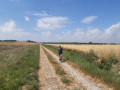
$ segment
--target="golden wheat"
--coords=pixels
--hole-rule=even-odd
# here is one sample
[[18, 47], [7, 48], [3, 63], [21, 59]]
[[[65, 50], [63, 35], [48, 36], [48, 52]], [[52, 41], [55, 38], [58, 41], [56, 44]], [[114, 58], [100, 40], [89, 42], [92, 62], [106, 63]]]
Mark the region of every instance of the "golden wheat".
[[[66, 44], [62, 44], [60, 45], [64, 48], [70, 49], [74, 50], [72, 49], [79, 50], [86, 52], [90, 52], [88, 51], [92, 50], [97, 54], [99, 58], [103, 59], [107, 59], [110, 55], [115, 55], [115, 57], [117, 57], [120, 61], [120, 45], [80, 45]], [[57, 48], [60, 44], [50, 44], [48, 45], [57, 46]]]
[[9, 46], [14, 45], [16, 46], [19, 45], [17, 46], [22, 45], [35, 45], [39, 43], [34, 43], [22, 42], [15, 42], [11, 43], [7, 42], [0, 42], [0, 46], [7, 46], [11, 45]]

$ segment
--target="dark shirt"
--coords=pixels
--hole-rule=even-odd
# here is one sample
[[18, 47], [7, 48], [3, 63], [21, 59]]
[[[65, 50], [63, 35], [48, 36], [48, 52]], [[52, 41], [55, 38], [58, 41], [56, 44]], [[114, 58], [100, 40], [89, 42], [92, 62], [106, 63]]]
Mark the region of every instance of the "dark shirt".
[[62, 48], [59, 49], [59, 54], [62, 54]]

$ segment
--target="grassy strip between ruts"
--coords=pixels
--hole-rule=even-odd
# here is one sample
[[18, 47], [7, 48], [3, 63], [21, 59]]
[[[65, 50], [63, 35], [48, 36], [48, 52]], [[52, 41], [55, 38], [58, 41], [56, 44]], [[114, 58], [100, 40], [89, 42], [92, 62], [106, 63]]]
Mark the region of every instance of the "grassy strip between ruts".
[[39, 85], [38, 84], [39, 81], [38, 80], [37, 71], [39, 67], [38, 63], [39, 61], [39, 45], [35, 45], [31, 46], [22, 46], [20, 47], [24, 47], [19, 49], [12, 48], [13, 50], [13, 52], [11, 51], [4, 52], [4, 54], [0, 55], [0, 90], [21, 90], [23, 86], [28, 90], [34, 90], [38, 89]]
[[[110, 71], [102, 69], [99, 68], [98, 64], [92, 61], [91, 60], [92, 59], [94, 60], [98, 58], [94, 56], [94, 53], [89, 53], [85, 54], [85, 53], [80, 51], [67, 49], [64, 49], [63, 52], [63, 57], [68, 60], [76, 64], [79, 68], [83, 70], [90, 75], [94, 77], [96, 77], [100, 79], [106, 83], [112, 86], [113, 87], [115, 88], [113, 89], [120, 90], [120, 85], [119, 87], [120, 83], [120, 75], [116, 75], [116, 74]], [[55, 46], [45, 45], [44, 46], [54, 52], [54, 53], [58, 53], [57, 48]], [[87, 59], [91, 59], [90, 60], [89, 62]]]
[[45, 53], [47, 56], [49, 60], [53, 66], [55, 70], [56, 74], [58, 74], [60, 78], [63, 83], [68, 85], [72, 82], [68, 77], [67, 75], [66, 77], [66, 74], [64, 70], [59, 64], [57, 61], [55, 61], [53, 57], [44, 49], [42, 49], [46, 52]]

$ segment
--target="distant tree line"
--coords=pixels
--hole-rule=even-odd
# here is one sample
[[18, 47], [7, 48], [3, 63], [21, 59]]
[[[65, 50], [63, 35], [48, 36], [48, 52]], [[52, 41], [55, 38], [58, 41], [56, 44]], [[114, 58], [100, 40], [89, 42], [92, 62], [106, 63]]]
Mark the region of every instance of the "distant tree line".
[[35, 41], [28, 40], [25, 42], [29, 42], [36, 43]]
[[17, 42], [17, 40], [0, 40], [0, 42]]
[[[77, 45], [84, 44], [89, 44], [94, 45], [96, 44], [99, 45], [97, 44], [102, 45], [110, 44], [113, 45], [120, 44], [120, 43], [100, 43], [88, 42], [41, 42], [39, 43], [50, 44], [79, 44]], [[0, 40], [0, 42], [20, 42], [17, 40]], [[29, 40], [24, 41], [26, 42], [37, 43], [35, 41]]]
[[42, 42], [40, 43], [51, 44], [76, 44], [81, 45], [79, 44], [84, 44], [97, 45], [95, 44], [99, 45], [97, 44], [102, 45], [110, 44], [113, 45], [120, 44], [120, 43], [99, 43], [87, 42]]
[[[0, 42], [18, 42], [18, 40], [0, 40]], [[35, 41], [28, 40], [24, 42], [28, 42], [37, 43]]]

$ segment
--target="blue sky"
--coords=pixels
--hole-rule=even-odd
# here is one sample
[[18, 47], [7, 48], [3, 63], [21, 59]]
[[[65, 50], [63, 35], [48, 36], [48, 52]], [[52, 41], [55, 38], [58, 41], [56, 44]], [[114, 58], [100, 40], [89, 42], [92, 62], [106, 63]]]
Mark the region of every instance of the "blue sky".
[[0, 3], [0, 39], [2, 40], [7, 39], [28, 40], [41, 41], [46, 41], [53, 42], [51, 41], [60, 42], [101, 42], [116, 43], [120, 43], [120, 10], [120, 0], [1, 0]]

